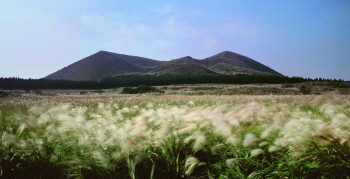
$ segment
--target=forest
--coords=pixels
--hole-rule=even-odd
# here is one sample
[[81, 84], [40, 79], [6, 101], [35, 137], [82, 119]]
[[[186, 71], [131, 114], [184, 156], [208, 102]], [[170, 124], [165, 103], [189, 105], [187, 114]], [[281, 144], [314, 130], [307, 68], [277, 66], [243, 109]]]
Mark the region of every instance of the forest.
[[6, 78], [0, 77], [0, 89], [103, 89], [121, 87], [133, 87], [141, 85], [157, 86], [158, 85], [187, 84], [213, 83], [222, 84], [256, 84], [260, 83], [273, 84], [298, 83], [316, 81], [325, 81], [334, 83], [337, 86], [341, 85], [344, 80], [340, 79], [329, 79], [317, 78], [313, 79], [309, 78], [281, 76], [273, 75], [269, 76], [263, 75], [246, 75], [241, 74], [237, 75], [220, 75], [216, 76], [212, 75], [192, 76], [155, 76], [147, 75], [143, 76], [131, 75], [124, 75], [104, 78], [100, 81], [80, 81], [60, 80], [38, 79], [23, 79], [16, 77]]

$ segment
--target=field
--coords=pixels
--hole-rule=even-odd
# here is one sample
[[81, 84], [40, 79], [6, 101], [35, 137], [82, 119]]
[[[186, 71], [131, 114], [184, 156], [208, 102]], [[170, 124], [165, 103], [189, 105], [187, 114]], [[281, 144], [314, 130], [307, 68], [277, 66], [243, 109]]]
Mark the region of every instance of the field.
[[[0, 176], [4, 178], [158, 178], [295, 178], [350, 178], [350, 96], [335, 92], [313, 92], [320, 95], [301, 95], [298, 87], [293, 86], [287, 89], [281, 85], [258, 86], [269, 90], [258, 95], [244, 95], [244, 89], [256, 89], [254, 85], [239, 87], [240, 95], [229, 94], [230, 90], [223, 90], [238, 88], [234, 86], [207, 85], [187, 86], [158, 87], [165, 90], [165, 94], [144, 94], [134, 95], [118, 94], [122, 89], [115, 89], [95, 91], [74, 90], [50, 91], [13, 91], [14, 94], [0, 99], [1, 138], [0, 145]], [[272, 88], [281, 89], [281, 91], [271, 92]], [[285, 95], [271, 95], [280, 92]]]

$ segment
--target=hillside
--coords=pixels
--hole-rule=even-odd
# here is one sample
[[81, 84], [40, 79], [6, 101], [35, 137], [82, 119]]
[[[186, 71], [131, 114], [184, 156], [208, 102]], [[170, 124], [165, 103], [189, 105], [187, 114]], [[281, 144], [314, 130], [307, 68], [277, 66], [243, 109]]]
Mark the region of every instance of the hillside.
[[144, 73], [151, 71], [155, 66], [161, 64], [163, 62], [140, 57], [126, 55], [108, 52], [104, 51], [100, 51], [90, 56], [72, 64], [56, 72], [45, 77], [44, 79], [66, 79], [71, 80], [78, 81], [99, 80], [105, 77], [109, 77], [118, 74], [129, 73], [133, 72]]
[[208, 66], [208, 68], [220, 74], [222, 74], [229, 75], [238, 73], [251, 74], [276, 74], [281, 75], [281, 74], [270, 68], [252, 59], [242, 55], [233, 52], [225, 51], [218, 54], [202, 60], [202, 63]]
[[102, 80], [102, 78], [120, 75], [134, 74], [141, 75], [170, 76], [185, 75], [185, 76], [192, 75], [226, 75], [245, 74], [268, 75], [281, 75], [281, 74], [270, 68], [250, 58], [233, 52], [225, 51], [210, 57], [201, 60], [192, 58], [193, 57], [188, 56], [168, 61], [159, 61], [146, 58], [115, 53], [103, 51], [101, 51], [74, 63], [56, 72], [44, 77], [44, 79], [65, 79], [77, 81]]
[[188, 56], [177, 59], [175, 59], [159, 65], [152, 71], [154, 75], [158, 76], [162, 76], [171, 75], [169, 76], [183, 75], [187, 76], [188, 75], [217, 75], [216, 73], [206, 68], [206, 66], [201, 63], [201, 60], [195, 59], [191, 57]]

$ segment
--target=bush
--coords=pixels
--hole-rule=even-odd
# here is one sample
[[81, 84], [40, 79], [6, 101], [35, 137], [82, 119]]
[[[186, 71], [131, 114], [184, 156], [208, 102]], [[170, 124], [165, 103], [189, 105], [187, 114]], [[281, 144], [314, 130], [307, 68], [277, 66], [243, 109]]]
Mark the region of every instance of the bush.
[[0, 98], [3, 97], [5, 97], [9, 95], [9, 93], [0, 91]]
[[43, 92], [40, 90], [36, 90], [33, 92], [37, 95], [43, 95]]
[[134, 94], [141, 93], [139, 94], [144, 93], [156, 93], [154, 92], [164, 93], [164, 91], [162, 91], [154, 87], [149, 86], [145, 85], [141, 85], [135, 88], [126, 87], [122, 90], [121, 94]]
[[138, 92], [134, 89], [129, 87], [125, 87], [125, 89], [124, 87], [121, 93], [122, 94], [135, 94]]
[[303, 94], [310, 94], [312, 89], [312, 87], [311, 86], [306, 84], [302, 84], [299, 88], [299, 89], [302, 93]]
[[106, 91], [100, 90], [95, 90], [91, 92], [96, 93], [97, 93], [101, 94], [105, 92]]
[[158, 90], [154, 87], [149, 86], [145, 85], [141, 85], [137, 87], [136, 88], [135, 90], [139, 93], [156, 92]]
[[282, 88], [291, 88], [295, 85], [291, 84], [284, 84], [283, 83]]

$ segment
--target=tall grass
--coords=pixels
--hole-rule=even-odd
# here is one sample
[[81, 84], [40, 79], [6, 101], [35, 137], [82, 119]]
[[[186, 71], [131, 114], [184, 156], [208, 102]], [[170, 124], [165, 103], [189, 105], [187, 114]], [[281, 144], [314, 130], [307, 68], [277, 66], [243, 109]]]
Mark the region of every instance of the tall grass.
[[10, 178], [223, 178], [346, 178], [350, 176], [350, 152], [349, 148], [350, 130], [350, 96], [331, 95], [325, 96], [184, 96], [121, 95], [117, 96], [99, 96], [74, 96], [70, 98], [64, 96], [32, 98], [27, 97], [7, 99], [0, 101], [1, 134], [0, 149], [0, 176]]

